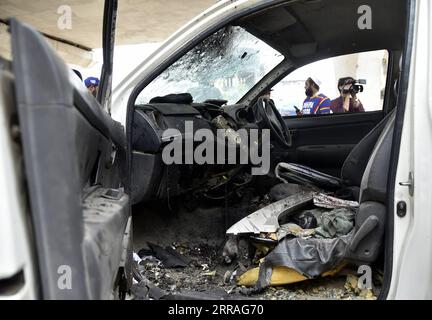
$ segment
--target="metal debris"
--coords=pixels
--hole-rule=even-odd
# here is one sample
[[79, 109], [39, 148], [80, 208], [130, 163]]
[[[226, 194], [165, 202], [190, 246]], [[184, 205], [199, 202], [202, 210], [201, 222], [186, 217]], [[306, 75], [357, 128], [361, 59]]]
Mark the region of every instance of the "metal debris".
[[313, 198], [313, 202], [315, 206], [328, 209], [343, 208], [347, 208], [356, 209], [359, 207], [359, 203], [356, 201], [352, 201], [339, 199], [322, 193], [318, 193], [320, 194], [315, 194]]
[[212, 270], [214, 271], [210, 271], [202, 273], [203, 276], [213, 277], [216, 276], [216, 270]]
[[225, 232], [228, 234], [246, 234], [250, 233], [257, 234], [264, 232], [265, 233], [273, 233], [277, 232], [280, 226], [279, 225], [278, 219], [284, 215], [295, 212], [298, 209], [310, 203], [313, 199], [313, 191], [304, 191], [273, 203], [253, 213], [236, 223]]

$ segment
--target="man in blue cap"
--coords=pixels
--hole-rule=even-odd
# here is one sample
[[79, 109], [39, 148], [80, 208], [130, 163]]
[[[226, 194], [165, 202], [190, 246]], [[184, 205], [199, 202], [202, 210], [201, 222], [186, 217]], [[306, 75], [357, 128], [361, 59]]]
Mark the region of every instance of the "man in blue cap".
[[84, 83], [87, 88], [92, 95], [96, 97], [98, 91], [99, 85], [99, 79], [95, 77], [89, 77], [85, 79]]

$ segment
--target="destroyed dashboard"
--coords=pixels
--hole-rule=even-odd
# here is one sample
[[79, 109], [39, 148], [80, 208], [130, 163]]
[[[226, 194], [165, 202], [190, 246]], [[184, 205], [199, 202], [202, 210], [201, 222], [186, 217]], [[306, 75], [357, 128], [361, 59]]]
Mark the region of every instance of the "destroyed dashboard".
[[[131, 169], [131, 181], [133, 202], [136, 203], [153, 199], [163, 199], [186, 193], [193, 193], [213, 199], [220, 199], [225, 197], [227, 184], [239, 187], [250, 182], [252, 178], [247, 161], [242, 162], [247, 164], [232, 164], [239, 161], [229, 161], [227, 146], [235, 146], [238, 157], [242, 138], [236, 130], [245, 129], [246, 134], [253, 128], [260, 129], [260, 124], [257, 120], [251, 106], [239, 105], [221, 106], [222, 101], [212, 101], [205, 103], [176, 103], [163, 101], [139, 105], [135, 106], [131, 135], [132, 162]], [[210, 153], [204, 151], [205, 163], [194, 157], [197, 149], [202, 142], [213, 138], [214, 147]], [[223, 130], [224, 136], [218, 138], [218, 128]], [[174, 147], [164, 150], [168, 145], [172, 146], [178, 142], [179, 149]]]

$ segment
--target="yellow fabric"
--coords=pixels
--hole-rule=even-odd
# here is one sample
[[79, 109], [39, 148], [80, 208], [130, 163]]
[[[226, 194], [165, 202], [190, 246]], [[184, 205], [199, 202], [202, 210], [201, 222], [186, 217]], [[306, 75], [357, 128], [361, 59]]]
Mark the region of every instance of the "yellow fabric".
[[[286, 267], [282, 266], [278, 266], [273, 268], [270, 284], [272, 286], [276, 286], [289, 284], [303, 281], [309, 279], [293, 269]], [[238, 285], [244, 286], [251, 287], [255, 285], [258, 279], [259, 271], [259, 267], [251, 269], [241, 275], [237, 281]], [[332, 276], [336, 274], [342, 270], [346, 265], [345, 261], [339, 265], [339, 266], [332, 270], [327, 271], [321, 275], [323, 277]]]

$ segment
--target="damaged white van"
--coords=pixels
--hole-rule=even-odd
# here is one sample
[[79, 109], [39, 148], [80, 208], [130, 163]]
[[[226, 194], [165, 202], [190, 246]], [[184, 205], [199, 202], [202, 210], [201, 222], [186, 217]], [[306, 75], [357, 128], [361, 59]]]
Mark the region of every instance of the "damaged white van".
[[426, 0], [345, 1], [341, 0], [253, 0], [221, 1], [182, 27], [111, 92], [112, 62], [117, 1], [106, 0], [104, 15], [104, 62], [99, 93], [96, 100], [35, 29], [11, 17], [8, 21], [13, 59], [0, 59], [1, 222], [0, 227], [0, 297], [6, 299], [238, 299], [430, 299], [432, 207], [428, 185], [432, 178], [428, 163], [432, 160], [432, 118], [430, 93], [432, 89], [431, 3]]

